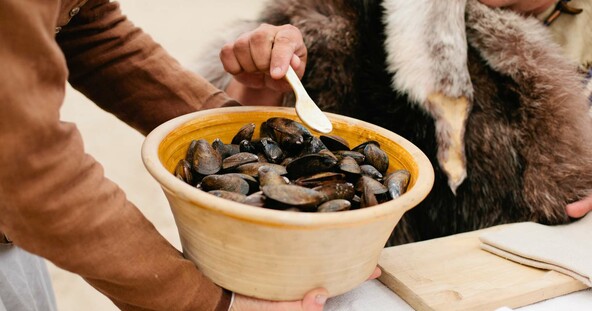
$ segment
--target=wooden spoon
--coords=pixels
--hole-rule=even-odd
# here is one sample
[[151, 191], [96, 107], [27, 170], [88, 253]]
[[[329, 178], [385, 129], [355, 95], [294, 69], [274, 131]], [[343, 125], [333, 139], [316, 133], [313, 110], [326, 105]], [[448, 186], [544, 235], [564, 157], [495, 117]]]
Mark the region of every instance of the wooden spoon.
[[321, 111], [308, 94], [297, 75], [290, 65], [285, 77], [293, 89], [296, 97], [296, 102], [295, 106], [296, 112], [300, 119], [308, 126], [314, 130], [323, 133], [330, 133], [332, 130], [332, 124], [325, 114]]

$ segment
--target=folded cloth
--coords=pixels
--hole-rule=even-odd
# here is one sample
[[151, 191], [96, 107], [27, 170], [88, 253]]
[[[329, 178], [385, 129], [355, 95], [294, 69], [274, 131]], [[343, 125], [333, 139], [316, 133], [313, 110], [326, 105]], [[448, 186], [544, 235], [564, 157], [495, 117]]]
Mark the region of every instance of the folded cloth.
[[592, 288], [592, 212], [586, 216], [572, 223], [564, 225], [550, 226], [529, 222], [511, 224], [498, 231], [485, 233], [480, 236], [481, 248], [492, 253], [519, 263], [543, 269], [554, 270], [573, 277]]

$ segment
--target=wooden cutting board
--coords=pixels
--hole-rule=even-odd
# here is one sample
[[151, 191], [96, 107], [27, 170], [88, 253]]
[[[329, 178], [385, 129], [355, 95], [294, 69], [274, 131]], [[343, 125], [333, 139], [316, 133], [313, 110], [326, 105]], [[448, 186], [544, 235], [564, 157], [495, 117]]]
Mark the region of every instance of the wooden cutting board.
[[416, 310], [493, 310], [502, 307], [516, 308], [544, 300], [587, 288], [584, 284], [566, 275], [553, 271], [537, 269], [508, 260], [480, 249], [478, 237], [485, 231], [502, 229], [504, 225], [437, 239], [393, 247], [385, 248], [379, 260], [379, 264], [383, 272], [379, 280], [401, 297]]

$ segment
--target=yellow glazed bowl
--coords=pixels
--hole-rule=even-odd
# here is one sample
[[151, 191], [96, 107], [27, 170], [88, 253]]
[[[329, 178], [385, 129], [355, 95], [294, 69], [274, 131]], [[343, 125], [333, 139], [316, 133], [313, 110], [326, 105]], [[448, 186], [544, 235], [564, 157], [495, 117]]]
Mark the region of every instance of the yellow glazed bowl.
[[[332, 133], [344, 137], [352, 147], [368, 140], [377, 140], [390, 159], [389, 172], [403, 167], [411, 172], [411, 178], [407, 192], [398, 198], [369, 208], [333, 213], [297, 213], [251, 206], [223, 199], [199, 190], [178, 179], [171, 173], [178, 161], [184, 157], [191, 140], [203, 138], [211, 142], [218, 137], [227, 144], [243, 125], [253, 122], [258, 126], [254, 137], [258, 137], [259, 125], [271, 117], [286, 117], [300, 122], [293, 108], [272, 107], [228, 107], [201, 111], [173, 119], [159, 126], [148, 135], [142, 147], [142, 157], [147, 170], [160, 184], [169, 202], [179, 233], [185, 257], [193, 261], [204, 274], [220, 286], [240, 294], [270, 300], [300, 300], [308, 290], [320, 287], [326, 288], [332, 297], [346, 292], [363, 283], [376, 267], [379, 256], [391, 232], [403, 214], [423, 200], [431, 189], [433, 182], [433, 169], [427, 157], [415, 146], [400, 136], [375, 125], [347, 117], [328, 113], [334, 128]], [[310, 131], [317, 137], [321, 133]]]

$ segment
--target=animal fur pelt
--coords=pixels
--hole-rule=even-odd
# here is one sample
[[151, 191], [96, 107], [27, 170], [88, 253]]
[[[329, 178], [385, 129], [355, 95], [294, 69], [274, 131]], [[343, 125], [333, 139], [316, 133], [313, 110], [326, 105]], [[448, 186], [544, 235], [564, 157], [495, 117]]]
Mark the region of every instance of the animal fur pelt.
[[[389, 129], [414, 143], [431, 159], [436, 175], [434, 187], [426, 199], [403, 217], [390, 240], [389, 245], [433, 238], [509, 222], [532, 221], [548, 224], [558, 224], [570, 221], [564, 210], [566, 204], [584, 197], [592, 190], [592, 124], [587, 113], [587, 101], [574, 65], [569, 63], [538, 20], [503, 10], [489, 8], [474, 0], [429, 1], [371, 0], [277, 0], [270, 2], [259, 19], [232, 28], [235, 33], [255, 28], [261, 22], [279, 25], [291, 23], [301, 30], [309, 52], [307, 69], [302, 81], [309, 93], [323, 110], [355, 117]], [[200, 71], [214, 81], [222, 82], [226, 76], [220, 66]], [[205, 58], [204, 63], [220, 62]], [[223, 44], [219, 43], [213, 50], [217, 52]]]

